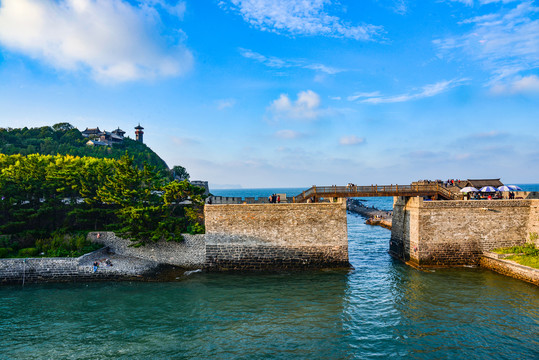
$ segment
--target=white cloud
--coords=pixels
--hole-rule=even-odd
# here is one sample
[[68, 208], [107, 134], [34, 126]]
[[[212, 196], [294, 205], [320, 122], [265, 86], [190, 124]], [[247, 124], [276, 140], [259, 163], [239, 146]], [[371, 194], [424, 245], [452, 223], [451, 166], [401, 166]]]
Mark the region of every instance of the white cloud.
[[461, 154], [457, 154], [454, 156], [455, 160], [459, 161], [471, 159], [470, 158], [472, 155], [469, 153], [459, 153]]
[[318, 71], [331, 75], [333, 75], [343, 71], [343, 70], [331, 67], [321, 64], [308, 64], [304, 66], [304, 68]]
[[487, 139], [498, 138], [501, 136], [505, 135], [507, 134], [502, 134], [499, 132], [495, 130], [491, 130], [491, 131], [473, 134], [469, 136], [472, 138], [477, 139]]
[[255, 60], [263, 64], [268, 67], [280, 69], [285, 68], [293, 68], [291, 67], [308, 69], [332, 75], [345, 71], [345, 70], [340, 69], [316, 63], [309, 63], [304, 60], [288, 60], [275, 57], [271, 56], [269, 57], [253, 51], [252, 50], [240, 48], [240, 54], [244, 57], [250, 59]]
[[539, 77], [535, 75], [531, 75], [524, 77], [517, 77], [512, 81], [506, 84], [495, 84], [491, 89], [493, 93], [498, 95], [511, 94], [526, 94], [539, 93]]
[[407, 5], [406, 0], [396, 0], [393, 8], [396, 13], [403, 15], [407, 13]]
[[[504, 4], [516, 1], [517, 0], [478, 0], [477, 2], [481, 5], [483, 5], [493, 3], [504, 3]], [[457, 2], [462, 3], [468, 6], [473, 6], [475, 2], [474, 0], [448, 0], [451, 2]]]
[[[434, 40], [434, 44], [439, 48], [441, 57], [447, 57], [451, 59], [471, 59], [478, 62], [491, 73], [490, 85], [507, 86], [507, 82], [514, 81], [516, 76], [520, 76], [524, 72], [539, 68], [539, 20], [536, 16], [539, 12], [539, 7], [534, 6], [532, 1], [524, 1], [509, 9], [503, 7], [497, 12], [465, 20], [460, 23], [467, 26], [472, 25], [471, 29], [465, 35]], [[481, 5], [493, 2], [501, 2], [505, 3], [513, 1], [481, 1]]]
[[200, 144], [200, 141], [196, 139], [187, 137], [182, 137], [172, 136], [171, 139], [174, 144], [181, 146], [189, 146], [196, 145]]
[[184, 1], [177, 1], [173, 4], [169, 4], [166, 0], [143, 0], [142, 6], [146, 6], [151, 7], [159, 6], [170, 14], [179, 18], [179, 19], [183, 19], [186, 9], [186, 5]]
[[237, 12], [252, 26], [260, 30], [274, 32], [279, 34], [315, 36], [324, 36], [340, 38], [349, 38], [359, 40], [372, 40], [378, 37], [382, 30], [380, 26], [365, 24], [357, 26], [351, 25], [337, 17], [328, 14], [325, 10], [326, 5], [332, 5], [332, 0], [282, 0], [278, 1], [270, 0], [227, 0], [219, 3], [222, 8]]
[[[191, 52], [182, 45], [180, 39], [182, 33], [178, 29], [177, 36], [173, 44], [169, 44], [157, 30], [160, 20], [158, 13], [151, 5], [166, 4], [162, 1], [149, 1], [139, 8], [121, 0], [3, 0], [0, 7], [0, 43], [12, 51], [19, 52], [45, 62], [58, 69], [73, 71], [89, 71], [94, 78], [103, 82], [117, 82], [160, 77], [176, 76], [186, 72], [192, 67], [193, 59]], [[182, 13], [182, 3], [177, 3], [176, 7], [172, 7], [167, 11], [175, 11], [176, 15]]]
[[457, 2], [462, 3], [466, 5], [471, 6], [473, 5], [473, 0], [448, 0], [451, 2]]
[[423, 86], [420, 90], [413, 92], [391, 96], [381, 96], [379, 92], [363, 93], [359, 93], [348, 97], [348, 100], [353, 101], [361, 98], [360, 102], [365, 103], [377, 104], [384, 103], [392, 103], [403, 102], [425, 98], [434, 96], [449, 90], [450, 89], [461, 85], [468, 79], [453, 79]]
[[350, 101], [354, 101], [360, 98], [368, 98], [381, 96], [379, 91], [374, 91], [376, 92], [363, 92], [355, 93], [352, 95], [347, 97], [347, 100]]
[[280, 97], [272, 102], [269, 109], [277, 118], [285, 118], [311, 120], [315, 119], [321, 114], [320, 103], [320, 98], [318, 94], [310, 90], [298, 92], [297, 100], [293, 102], [290, 99], [287, 94], [281, 94]]
[[303, 134], [299, 132], [293, 130], [286, 129], [284, 130], [276, 131], [275, 136], [282, 139], [295, 139], [299, 138], [303, 136]]
[[239, 48], [240, 54], [246, 58], [255, 60], [269, 67], [276, 68], [285, 68], [294, 66], [289, 62], [288, 62], [276, 57], [268, 57], [248, 49]]
[[223, 110], [228, 108], [232, 108], [236, 103], [236, 100], [234, 99], [221, 99], [217, 101], [217, 109], [219, 110]]
[[364, 143], [365, 142], [365, 138], [361, 137], [361, 138], [354, 135], [349, 135], [351, 136], [344, 136], [340, 138], [339, 143], [342, 145], [359, 145]]

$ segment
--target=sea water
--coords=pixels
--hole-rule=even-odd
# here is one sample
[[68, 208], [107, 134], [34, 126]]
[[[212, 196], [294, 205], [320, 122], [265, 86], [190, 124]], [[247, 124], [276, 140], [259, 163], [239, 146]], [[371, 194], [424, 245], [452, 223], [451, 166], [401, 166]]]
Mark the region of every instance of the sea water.
[[[390, 234], [386, 229], [365, 225], [362, 217], [348, 213], [349, 252], [354, 271], [317, 271], [252, 274], [211, 274], [195, 272], [176, 281], [159, 283], [121, 282], [43, 284], [20, 286], [0, 286], [0, 359], [154, 359], [158, 358], [191, 359], [385, 359], [389, 358], [438, 359], [539, 359], [539, 287], [486, 270], [475, 268], [461, 268], [427, 271], [417, 271], [390, 257], [387, 252]], [[367, 198], [366, 205], [387, 203], [391, 210], [391, 198]]]

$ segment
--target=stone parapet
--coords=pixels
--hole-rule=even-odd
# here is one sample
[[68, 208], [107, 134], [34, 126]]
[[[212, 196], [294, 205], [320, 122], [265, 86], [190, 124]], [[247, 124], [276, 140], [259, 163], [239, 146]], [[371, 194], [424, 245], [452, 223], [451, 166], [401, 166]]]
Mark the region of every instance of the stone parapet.
[[455, 201], [424, 201], [420, 198], [406, 198], [402, 197], [396, 199], [394, 203], [393, 224], [390, 246], [390, 252], [397, 257], [420, 266], [441, 266], [478, 264], [483, 252], [500, 247], [506, 247], [524, 244], [529, 236], [529, 232], [537, 229], [539, 220], [538, 212], [539, 200], [505, 200]]

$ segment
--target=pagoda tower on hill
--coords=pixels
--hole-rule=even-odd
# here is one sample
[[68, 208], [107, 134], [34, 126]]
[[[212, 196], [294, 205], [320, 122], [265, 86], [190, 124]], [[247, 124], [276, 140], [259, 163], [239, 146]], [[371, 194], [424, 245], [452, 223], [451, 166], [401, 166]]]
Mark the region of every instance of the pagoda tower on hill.
[[141, 130], [145, 129], [139, 123], [137, 127], [135, 127], [136, 142], [137, 141], [143, 143], [143, 136], [144, 132]]

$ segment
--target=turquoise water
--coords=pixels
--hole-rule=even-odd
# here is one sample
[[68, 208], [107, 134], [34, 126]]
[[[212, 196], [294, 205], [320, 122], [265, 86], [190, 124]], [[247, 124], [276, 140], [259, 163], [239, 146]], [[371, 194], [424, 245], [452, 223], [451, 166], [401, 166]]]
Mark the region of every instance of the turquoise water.
[[539, 359], [539, 287], [485, 270], [470, 268], [451, 269], [421, 272], [392, 259], [387, 253], [390, 232], [386, 229], [365, 225], [362, 217], [348, 214], [350, 260], [355, 270], [348, 272], [329, 271], [271, 274], [213, 274], [195, 273], [176, 282], [156, 283], [121, 282], [117, 283], [51, 284], [21, 286], [0, 286], [0, 359], [101, 359], [106, 358], [139, 359], [171, 358], [180, 359], [384, 359], [389, 357], [420, 359]]

